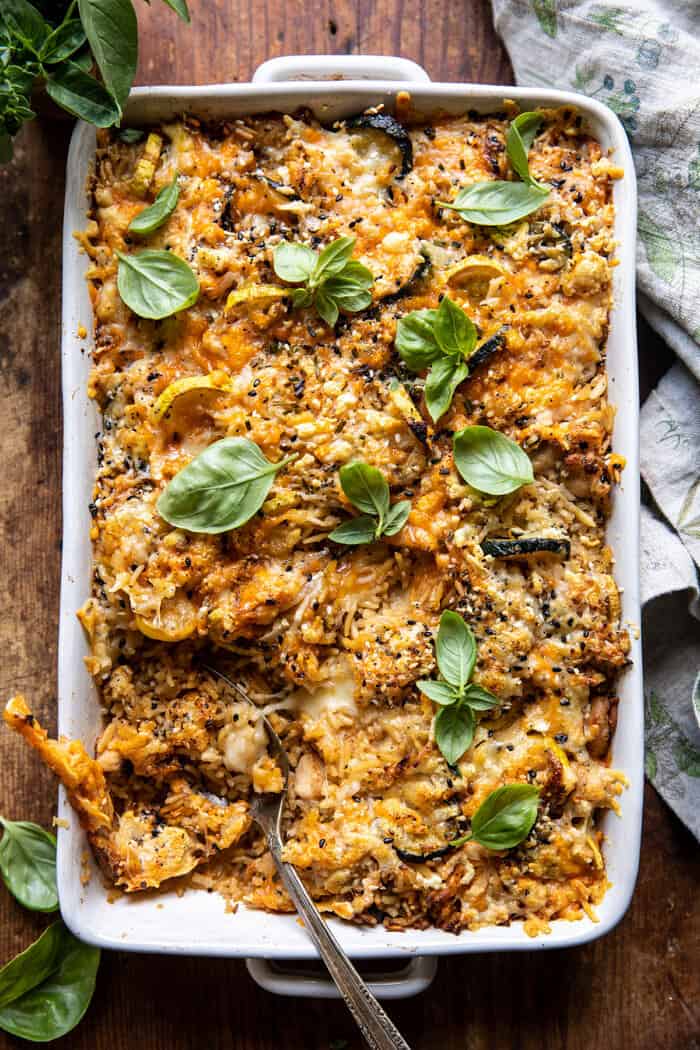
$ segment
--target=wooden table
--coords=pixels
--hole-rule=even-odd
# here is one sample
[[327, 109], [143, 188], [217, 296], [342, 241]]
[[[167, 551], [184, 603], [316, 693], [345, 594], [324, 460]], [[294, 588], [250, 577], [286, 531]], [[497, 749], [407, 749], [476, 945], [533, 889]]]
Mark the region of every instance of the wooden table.
[[[591, 1050], [696, 1050], [700, 1049], [698, 880], [700, 868], [697, 844], [648, 787], [641, 872], [632, 908], [619, 927], [605, 939], [578, 950], [456, 958], [442, 962], [430, 993], [391, 1006], [391, 1012], [415, 1050], [551, 1050]], [[0, 631], [2, 697], [23, 689], [48, 727], [55, 728], [58, 587], [61, 542], [60, 285], [61, 216], [68, 123], [36, 122], [22, 133], [13, 166], [0, 170], [0, 199], [4, 249], [0, 258], [0, 356], [2, 469], [5, 476], [0, 499], [5, 600]], [[446, 0], [191, 0], [193, 26], [184, 26], [160, 3], [140, 7], [141, 41], [140, 83], [197, 83], [246, 80], [264, 59], [286, 53], [385, 53], [414, 58], [437, 80], [512, 83], [509, 62], [493, 31], [488, 3]], [[59, 1045], [81, 1050], [319, 1050], [362, 1046], [342, 1004], [272, 998], [252, 984], [242, 962], [105, 954], [95, 997], [85, 1021]], [[57, 790], [51, 777], [19, 741], [3, 731], [0, 770], [0, 813], [50, 824]], [[0, 889], [0, 960], [9, 959], [36, 937], [45, 920], [27, 914]], [[0, 1033], [0, 1047], [20, 1045]], [[657, 373], [669, 359], [659, 348]]]

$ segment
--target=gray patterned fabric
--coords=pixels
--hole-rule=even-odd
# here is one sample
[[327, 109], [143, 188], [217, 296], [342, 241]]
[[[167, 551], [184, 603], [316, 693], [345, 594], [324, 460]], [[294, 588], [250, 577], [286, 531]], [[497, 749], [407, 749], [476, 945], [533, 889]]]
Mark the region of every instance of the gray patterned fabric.
[[508, 50], [518, 84], [574, 90], [603, 101], [618, 115], [631, 141], [639, 188], [637, 277], [640, 310], [680, 358], [643, 405], [641, 423], [642, 475], [649, 492], [642, 513], [641, 553], [646, 711], [647, 775], [669, 804], [700, 840], [700, 602], [698, 598], [698, 567], [700, 563], [700, 2], [696, 0], [638, 0], [633, 4], [568, 0], [492, 0], [496, 27]]

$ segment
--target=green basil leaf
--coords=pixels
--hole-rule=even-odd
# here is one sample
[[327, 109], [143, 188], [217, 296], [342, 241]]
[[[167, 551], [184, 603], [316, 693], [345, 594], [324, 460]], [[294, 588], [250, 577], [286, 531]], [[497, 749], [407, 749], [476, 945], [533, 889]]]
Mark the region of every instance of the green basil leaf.
[[324, 286], [327, 287], [331, 284], [335, 287], [342, 288], [346, 287], [364, 290], [371, 288], [374, 282], [374, 277], [371, 271], [363, 264], [358, 260], [351, 259], [346, 264], [341, 273], [334, 277], [327, 280], [324, 276]]
[[455, 463], [460, 474], [467, 483], [482, 493], [499, 496], [510, 493], [534, 480], [531, 461], [521, 447], [501, 433], [485, 426], [468, 426], [454, 435], [453, 446]]
[[269, 492], [276, 474], [296, 457], [292, 456], [274, 463], [269, 461], [253, 441], [243, 438], [225, 438], [214, 443], [197, 456], [172, 479], [159, 499], [157, 505], [158, 513], [172, 525], [196, 533], [217, 534], [238, 528], [252, 518], [262, 506]]
[[46, 64], [58, 63], [66, 59], [83, 46], [86, 40], [85, 32], [79, 19], [72, 19], [58, 26], [49, 36], [42, 47], [40, 55], [41, 61]]
[[500, 705], [500, 700], [495, 696], [485, 689], [477, 685], [469, 685], [464, 695], [464, 702], [468, 704], [473, 710], [480, 711], [490, 710], [494, 707]]
[[18, 39], [30, 50], [38, 54], [51, 31], [51, 26], [46, 22], [37, 8], [25, 0], [3, 0], [0, 15], [11, 34]]
[[376, 538], [377, 519], [369, 515], [360, 515], [341, 524], [329, 534], [329, 540], [348, 545], [357, 545], [374, 542]]
[[457, 702], [460, 698], [459, 693], [445, 682], [434, 680], [418, 680], [415, 684], [419, 690], [423, 693], [431, 700], [441, 706], [448, 706]]
[[506, 137], [506, 151], [512, 166], [519, 176], [526, 182], [530, 180], [528, 153], [543, 119], [541, 114], [528, 111], [521, 114], [511, 122]]
[[435, 740], [441, 752], [448, 764], [454, 766], [470, 746], [473, 739], [475, 726], [473, 714], [469, 708], [455, 704], [450, 706], [443, 706], [438, 713], [435, 720]]
[[168, 219], [175, 209], [179, 198], [178, 175], [176, 172], [172, 182], [160, 190], [152, 204], [141, 211], [131, 222], [128, 227], [128, 231], [141, 235], [150, 234], [158, 228]]
[[476, 345], [477, 333], [475, 326], [464, 310], [445, 296], [440, 303], [434, 323], [434, 337], [444, 354], [468, 356]]
[[452, 204], [440, 202], [440, 206], [458, 212], [464, 220], [478, 225], [497, 226], [506, 225], [524, 217], [541, 207], [550, 190], [531, 185], [529, 182], [512, 182], [496, 180], [477, 183], [460, 191]]
[[313, 303], [313, 293], [306, 288], [296, 288], [291, 291], [291, 300], [294, 308], [299, 308], [309, 306]]
[[352, 280], [348, 281], [342, 276], [333, 278], [323, 283], [317, 291], [315, 297], [317, 308], [320, 297], [327, 302], [333, 303], [335, 307], [349, 313], [355, 313], [367, 308], [372, 302], [371, 292], [362, 288]]
[[472, 675], [477, 655], [477, 648], [473, 633], [459, 614], [446, 609], [441, 615], [436, 644], [436, 659], [441, 675], [450, 685], [461, 693], [465, 688]]
[[187, 5], [186, 0], [163, 0], [172, 10], [176, 12], [181, 19], [186, 23], [190, 24], [190, 17]]
[[[47, 1042], [58, 1039], [74, 1028], [82, 1018], [92, 998], [100, 956], [100, 950], [77, 941], [60, 921], [49, 928], [42, 937], [0, 971], [0, 996], [10, 967], [15, 968], [14, 975], [10, 974], [17, 988], [19, 971], [29, 972], [33, 982], [38, 973], [45, 973], [41, 980], [0, 1009], [0, 1028], [15, 1036], [35, 1042]], [[47, 960], [47, 947], [42, 945], [43, 938], [48, 936], [54, 943], [54, 953], [50, 971], [46, 974]]]
[[319, 255], [310, 278], [312, 285], [317, 285], [322, 281], [339, 274], [350, 260], [356, 241], [355, 237], [340, 237], [327, 246]]
[[433, 422], [437, 422], [450, 407], [455, 390], [469, 376], [469, 369], [464, 360], [456, 357], [446, 357], [438, 360], [432, 365], [425, 384], [425, 393], [426, 405]]
[[137, 21], [131, 0], [78, 0], [79, 14], [93, 54], [106, 88], [114, 99], [120, 112], [127, 98], [135, 76], [138, 52]]
[[161, 319], [194, 305], [199, 295], [199, 284], [195, 275], [185, 261], [168, 251], [146, 250], [133, 255], [126, 255], [118, 251], [119, 262], [117, 279], [119, 294], [126, 305], [142, 318]]
[[88, 73], [93, 70], [94, 62], [92, 54], [89, 45], [71, 57], [71, 62], [84, 72]]
[[339, 308], [335, 301], [327, 295], [324, 286], [317, 289], [314, 295], [314, 305], [320, 317], [331, 327], [336, 324], [339, 316]]
[[0, 873], [7, 888], [22, 905], [31, 910], [46, 912], [55, 911], [59, 905], [56, 883], [56, 840], [54, 836], [34, 823], [8, 821], [0, 816], [0, 822], [4, 831], [0, 847]]
[[135, 128], [126, 128], [118, 131], [118, 138], [123, 142], [127, 144], [134, 144], [140, 141], [144, 138], [145, 132], [143, 129]]
[[398, 533], [404, 526], [410, 514], [411, 509], [411, 505], [410, 501], [399, 501], [391, 506], [387, 514], [382, 531], [382, 535], [392, 536]]
[[376, 468], [361, 461], [354, 461], [340, 468], [339, 477], [342, 490], [350, 502], [359, 510], [366, 514], [377, 515], [382, 525], [389, 510], [390, 502], [390, 492], [389, 487], [382, 473]]
[[318, 256], [316, 252], [307, 246], [284, 241], [273, 249], [273, 265], [276, 275], [289, 283], [295, 284], [307, 281], [314, 269]]
[[62, 940], [62, 923], [58, 921], [49, 926], [34, 943], [0, 969], [0, 1011], [46, 979], [55, 967], [56, 959]]
[[494, 850], [503, 850], [515, 847], [528, 836], [537, 818], [539, 789], [533, 785], [518, 783], [501, 786], [489, 794], [473, 816], [471, 824], [471, 838], [487, 848]]
[[438, 311], [433, 309], [424, 309], [411, 312], [398, 320], [395, 343], [401, 358], [412, 371], [420, 372], [441, 356], [441, 349], [437, 342], [434, 329]]
[[102, 84], [89, 75], [75, 63], [67, 61], [54, 69], [48, 77], [46, 86], [47, 94], [61, 107], [80, 119], [99, 127], [109, 127], [119, 120], [120, 111], [111, 95]]

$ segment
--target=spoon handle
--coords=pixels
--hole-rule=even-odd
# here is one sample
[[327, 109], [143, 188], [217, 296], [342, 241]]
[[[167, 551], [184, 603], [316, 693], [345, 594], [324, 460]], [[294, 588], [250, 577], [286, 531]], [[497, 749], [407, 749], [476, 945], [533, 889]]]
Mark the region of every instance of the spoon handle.
[[368, 1045], [374, 1050], [411, 1050], [408, 1045], [360, 976], [325, 922], [293, 866], [282, 861], [279, 838], [273, 833], [267, 833], [268, 845], [280, 875], [289, 894], [305, 923], [307, 931], [317, 948], [329, 972], [345, 1001]]

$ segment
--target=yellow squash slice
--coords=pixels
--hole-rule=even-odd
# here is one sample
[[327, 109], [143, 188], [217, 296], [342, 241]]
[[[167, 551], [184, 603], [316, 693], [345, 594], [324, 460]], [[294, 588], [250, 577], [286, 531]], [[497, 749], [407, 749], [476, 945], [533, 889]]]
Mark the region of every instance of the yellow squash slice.
[[161, 152], [163, 143], [162, 137], [154, 133], [150, 133], [145, 143], [144, 152], [136, 164], [131, 182], [132, 192], [139, 197], [144, 197], [152, 181]]
[[176, 380], [168, 385], [155, 402], [151, 410], [152, 418], [157, 421], [161, 421], [172, 408], [176, 400], [182, 396], [196, 391], [203, 394], [219, 394], [231, 388], [230, 378], [226, 372], [219, 370], [203, 375], [186, 377]]
[[251, 284], [232, 291], [228, 296], [225, 307], [227, 313], [235, 307], [245, 303], [264, 303], [282, 299], [291, 294], [291, 289], [267, 284]]
[[501, 265], [489, 257], [481, 255], [473, 255], [467, 257], [448, 269], [445, 274], [446, 283], [452, 288], [463, 291], [472, 304], [480, 302], [486, 297], [491, 280], [504, 276], [507, 272]]
[[139, 614], [134, 615], [137, 629], [147, 637], [155, 640], [169, 642], [179, 642], [191, 636], [195, 631], [197, 624], [197, 614], [193, 605], [183, 596], [176, 596], [162, 601], [159, 615], [154, 620], [149, 620]]

